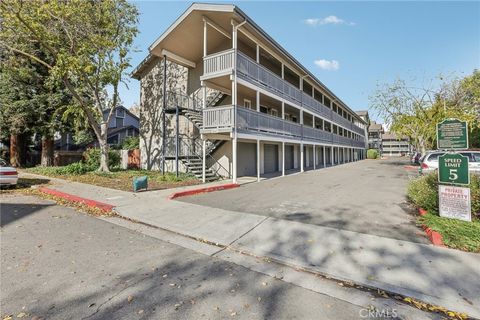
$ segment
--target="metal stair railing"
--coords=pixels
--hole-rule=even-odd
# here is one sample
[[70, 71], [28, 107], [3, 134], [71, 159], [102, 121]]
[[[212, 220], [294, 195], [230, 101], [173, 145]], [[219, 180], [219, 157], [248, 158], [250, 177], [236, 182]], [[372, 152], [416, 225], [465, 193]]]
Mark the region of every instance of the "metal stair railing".
[[[206, 159], [212, 160], [216, 165], [217, 168], [214, 170], [211, 165], [210, 167], [209, 167], [217, 177], [221, 176], [217, 173], [222, 169], [225, 170], [223, 171], [228, 173], [228, 177], [231, 178], [231, 174], [229, 170], [228, 170], [223, 166], [221, 164], [218, 160], [211, 155], [211, 152], [206, 152]], [[194, 139], [194, 143], [195, 147], [191, 149], [194, 151], [195, 156], [203, 162], [203, 154], [201, 153], [196, 153], [195, 150], [202, 150], [203, 146], [203, 144], [200, 139], [196, 138], [198, 139]]]

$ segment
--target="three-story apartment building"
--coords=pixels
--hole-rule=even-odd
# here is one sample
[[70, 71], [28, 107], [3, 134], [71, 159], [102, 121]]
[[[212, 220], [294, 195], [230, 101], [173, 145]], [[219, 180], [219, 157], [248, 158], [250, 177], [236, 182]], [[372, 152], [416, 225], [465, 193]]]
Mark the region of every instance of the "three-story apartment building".
[[294, 171], [301, 171], [359, 160], [365, 158], [366, 138], [366, 123], [321, 82], [235, 5], [203, 4], [194, 3], [149, 48], [150, 54], [133, 73], [133, 77], [141, 81], [141, 101], [140, 130], [143, 167], [188, 170], [207, 180], [220, 176], [231, 177], [234, 182], [241, 176], [260, 176], [284, 175]]

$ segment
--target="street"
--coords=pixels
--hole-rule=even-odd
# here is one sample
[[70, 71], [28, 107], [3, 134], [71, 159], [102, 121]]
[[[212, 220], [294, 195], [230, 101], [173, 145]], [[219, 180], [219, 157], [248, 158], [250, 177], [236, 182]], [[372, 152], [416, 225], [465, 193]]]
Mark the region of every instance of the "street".
[[[366, 312], [368, 304], [362, 305], [359, 301], [372, 302], [376, 299], [369, 293], [334, 285], [353, 301], [351, 302], [318, 293], [217, 258], [195, 252], [181, 247], [75, 211], [32, 196], [6, 194], [1, 196], [1, 244], [2, 280], [1, 301], [2, 318], [8, 315], [41, 319], [223, 319], [228, 318], [251, 319], [358, 319]], [[404, 305], [395, 306], [407, 316], [401, 318], [435, 318], [435, 314], [427, 314]]]

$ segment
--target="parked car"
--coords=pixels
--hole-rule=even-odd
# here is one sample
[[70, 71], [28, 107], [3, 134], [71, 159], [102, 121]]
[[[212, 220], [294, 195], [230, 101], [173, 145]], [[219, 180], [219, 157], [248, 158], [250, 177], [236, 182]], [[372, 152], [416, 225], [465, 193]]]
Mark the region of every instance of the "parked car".
[[[424, 174], [429, 173], [438, 169], [439, 164], [438, 163], [438, 157], [446, 153], [446, 151], [432, 151], [426, 153], [420, 160], [421, 165], [419, 173]], [[467, 157], [469, 161], [469, 172], [476, 174], [480, 174], [480, 151], [470, 151], [457, 151], [462, 155]]]
[[423, 155], [419, 152], [413, 152], [412, 156], [411, 157], [411, 163], [414, 164], [420, 164], [420, 159], [422, 156]]
[[17, 184], [18, 180], [18, 174], [16, 169], [12, 167], [7, 165], [6, 161], [2, 159], [0, 159], [0, 186], [13, 186]]

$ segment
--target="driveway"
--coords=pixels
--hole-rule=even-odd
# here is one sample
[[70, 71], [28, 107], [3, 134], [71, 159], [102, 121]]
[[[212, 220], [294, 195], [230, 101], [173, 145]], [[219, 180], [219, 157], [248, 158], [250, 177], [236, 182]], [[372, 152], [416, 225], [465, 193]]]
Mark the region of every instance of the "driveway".
[[422, 232], [415, 224], [414, 212], [408, 204], [406, 197], [407, 181], [417, 173], [405, 168], [408, 163], [407, 159], [389, 159], [385, 160], [367, 160], [309, 172], [247, 184], [235, 189], [181, 198], [178, 200], [210, 207], [255, 214], [323, 226], [415, 242], [428, 243]]

